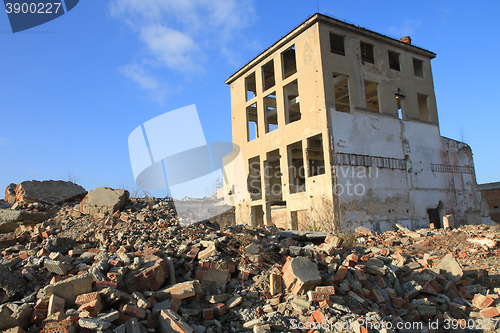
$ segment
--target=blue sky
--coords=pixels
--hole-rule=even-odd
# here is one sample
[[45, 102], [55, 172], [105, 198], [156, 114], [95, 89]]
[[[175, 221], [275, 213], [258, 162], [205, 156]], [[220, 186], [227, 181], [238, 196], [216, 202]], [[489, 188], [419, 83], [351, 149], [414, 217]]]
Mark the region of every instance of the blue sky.
[[[80, 177], [79, 183], [88, 190], [101, 186], [119, 187], [123, 183], [133, 188], [134, 183], [127, 143], [128, 135], [138, 126], [150, 119], [169, 111], [195, 103], [208, 141], [231, 141], [230, 92], [224, 82], [229, 76], [317, 10], [316, 0], [284, 1], [218, 0], [189, 0], [175, 1], [153, 0], [125, 0], [93, 1], [83, 0], [70, 12], [57, 19], [24, 32], [12, 34], [6, 13], [0, 13], [0, 188], [26, 180], [61, 179], [68, 170]], [[478, 183], [500, 181], [497, 169], [500, 159], [491, 146], [500, 141], [498, 105], [490, 100], [499, 94], [500, 67], [498, 63], [500, 45], [496, 40], [499, 29], [500, 1], [483, 1], [480, 6], [468, 1], [433, 1], [423, 2], [335, 1], [318, 0], [320, 12], [399, 39], [402, 35], [410, 35], [414, 44], [430, 50], [438, 55], [432, 64], [441, 135], [455, 139], [463, 138], [473, 149]]]

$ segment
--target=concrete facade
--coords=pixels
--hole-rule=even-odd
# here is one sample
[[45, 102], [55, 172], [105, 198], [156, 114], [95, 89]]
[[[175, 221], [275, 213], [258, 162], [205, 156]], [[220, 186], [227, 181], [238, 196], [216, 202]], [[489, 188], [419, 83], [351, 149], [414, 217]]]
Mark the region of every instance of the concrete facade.
[[[275, 225], [282, 228], [307, 230], [316, 228], [315, 219], [334, 205], [346, 207], [337, 211], [356, 213], [352, 219], [380, 232], [397, 222], [413, 229], [431, 224], [440, 228], [444, 215], [454, 214], [454, 224], [481, 223], [488, 219], [476, 181], [471, 149], [467, 144], [440, 136], [438, 118], [430, 60], [436, 57], [434, 53], [401, 41], [316, 13], [231, 76], [225, 83], [230, 84], [233, 142], [239, 146], [246, 162], [247, 188], [249, 193], [242, 202], [236, 205], [236, 222], [254, 225]], [[233, 193], [244, 189], [232, 188]]]

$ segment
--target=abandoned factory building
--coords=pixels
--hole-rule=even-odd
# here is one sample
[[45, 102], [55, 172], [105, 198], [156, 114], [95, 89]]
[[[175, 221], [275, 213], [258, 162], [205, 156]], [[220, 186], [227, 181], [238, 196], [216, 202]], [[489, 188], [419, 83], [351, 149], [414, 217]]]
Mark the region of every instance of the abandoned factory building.
[[249, 191], [243, 200], [236, 205], [236, 223], [248, 223], [254, 225], [274, 225], [287, 229], [311, 230], [314, 219], [323, 211], [331, 210], [334, 203], [346, 211], [356, 212], [354, 219], [375, 230], [386, 230], [394, 221], [413, 229], [431, 225], [441, 228], [445, 215], [453, 214], [454, 225], [481, 223], [489, 219], [476, 181], [471, 149], [467, 144], [443, 137], [440, 133], [430, 60], [436, 57], [434, 53], [411, 44], [409, 36], [399, 40], [320, 14], [314, 14], [227, 79], [226, 84], [230, 85], [233, 142], [239, 146], [246, 167], [247, 188], [234, 188], [230, 191]]

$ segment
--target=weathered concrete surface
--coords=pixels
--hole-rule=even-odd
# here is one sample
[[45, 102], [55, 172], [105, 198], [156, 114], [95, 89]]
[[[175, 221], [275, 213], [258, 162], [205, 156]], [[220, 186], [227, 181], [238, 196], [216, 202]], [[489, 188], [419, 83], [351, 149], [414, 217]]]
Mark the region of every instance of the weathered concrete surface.
[[107, 187], [98, 187], [87, 194], [80, 204], [80, 211], [85, 214], [97, 214], [95, 213], [111, 214], [118, 210], [120, 210], [128, 199], [129, 197], [129, 191], [122, 189], [114, 189]]
[[52, 213], [51, 211], [42, 212], [23, 210], [13, 210], [6, 208], [8, 209], [0, 209], [0, 233], [13, 232], [20, 224], [27, 225], [34, 225], [44, 221], [49, 218]]
[[460, 280], [463, 275], [463, 271], [462, 269], [455, 259], [452, 254], [447, 254], [436, 268], [445, 271], [445, 274], [448, 279], [457, 282]]
[[88, 293], [92, 291], [92, 275], [89, 274], [85, 275], [78, 275], [53, 284], [51, 284], [40, 290], [37, 295], [37, 299], [49, 298], [53, 294], [65, 299], [66, 303], [70, 305], [74, 304], [77, 296], [83, 294]]
[[299, 257], [295, 258], [288, 258], [282, 270], [283, 274], [283, 279], [287, 288], [290, 288], [293, 294], [297, 295], [312, 289], [321, 283], [321, 278], [316, 264], [306, 257]]
[[15, 274], [11, 272], [4, 266], [0, 264], [0, 289], [3, 289], [9, 298], [10, 299], [23, 296], [27, 289], [26, 283]]
[[39, 181], [34, 180], [30, 181], [25, 181], [16, 186], [16, 201], [24, 204], [32, 202], [39, 202], [49, 204], [60, 204], [67, 201], [71, 201], [79, 198], [83, 198], [88, 192], [81, 186], [67, 181], [56, 181], [52, 180], [44, 181]]
[[301, 231], [287, 230], [285, 231], [279, 231], [278, 233], [278, 237], [283, 238], [291, 238], [298, 241], [313, 241], [322, 242], [328, 234], [327, 232], [321, 232]]
[[46, 239], [43, 244], [43, 248], [44, 248], [51, 252], [57, 252], [64, 253], [75, 247], [78, 243], [77, 241], [71, 238], [57, 237], [53, 237]]
[[16, 199], [16, 195], [15, 190], [17, 185], [13, 183], [12, 183], [8, 185], [5, 191], [5, 196], [4, 201], [10, 203], [14, 203]]
[[0, 331], [4, 331], [17, 326], [19, 325], [17, 320], [11, 317], [6, 315], [0, 314]]

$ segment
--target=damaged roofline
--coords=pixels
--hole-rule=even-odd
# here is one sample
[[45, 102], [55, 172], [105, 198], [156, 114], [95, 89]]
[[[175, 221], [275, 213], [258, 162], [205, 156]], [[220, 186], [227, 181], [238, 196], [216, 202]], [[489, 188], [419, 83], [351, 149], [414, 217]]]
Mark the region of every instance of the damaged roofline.
[[287, 34], [281, 38], [272, 45], [258, 55], [228, 78], [225, 82], [226, 84], [230, 84], [243, 75], [263, 59], [274, 52], [295, 37], [313, 25], [317, 22], [323, 22], [337, 25], [343, 28], [357, 33], [361, 30], [371, 37], [375, 39], [395, 45], [401, 48], [405, 48], [426, 57], [432, 59], [436, 57], [436, 54], [430, 51], [420, 47], [406, 43], [396, 39], [347, 22], [319, 13], [315, 13], [309, 17]]

